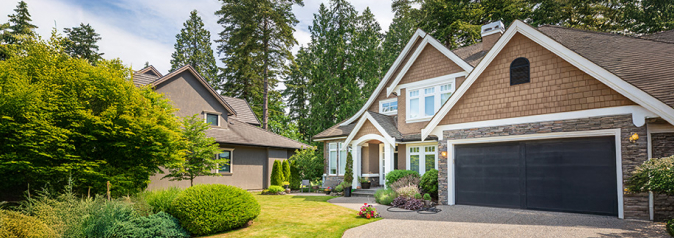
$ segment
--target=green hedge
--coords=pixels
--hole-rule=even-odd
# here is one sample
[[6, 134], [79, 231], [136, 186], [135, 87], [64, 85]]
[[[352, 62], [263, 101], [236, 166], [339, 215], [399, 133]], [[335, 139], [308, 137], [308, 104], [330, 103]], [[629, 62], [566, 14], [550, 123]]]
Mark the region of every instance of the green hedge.
[[267, 189], [268, 192], [273, 193], [277, 193], [285, 191], [285, 189], [284, 188], [280, 186], [273, 185], [271, 186]]
[[407, 170], [395, 170], [386, 174], [386, 181], [385, 183], [387, 187], [389, 187], [395, 182], [399, 179], [408, 175], [412, 174], [418, 176], [416, 177], [420, 177], [419, 173], [415, 171]]
[[432, 169], [428, 171], [421, 177], [420, 186], [423, 191], [432, 195], [432, 196], [437, 198], [438, 192], [438, 170], [434, 169]]
[[185, 190], [173, 201], [173, 215], [179, 220], [181, 224], [186, 230], [195, 235], [208, 235], [226, 231], [241, 227], [251, 220], [255, 219], [260, 213], [260, 206], [252, 194], [242, 189], [237, 187], [218, 184], [209, 184], [205, 185], [196, 185]]
[[283, 179], [282, 169], [283, 171], [281, 164], [279, 160], [275, 160], [272, 167], [271, 178], [271, 185], [281, 186], [283, 185], [284, 177]]

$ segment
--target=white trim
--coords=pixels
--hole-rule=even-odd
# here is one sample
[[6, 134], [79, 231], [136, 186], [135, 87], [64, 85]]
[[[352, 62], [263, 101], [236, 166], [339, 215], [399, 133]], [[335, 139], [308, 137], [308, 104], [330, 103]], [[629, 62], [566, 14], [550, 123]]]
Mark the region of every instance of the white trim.
[[448, 175], [448, 205], [455, 205], [456, 201], [455, 194], [455, 153], [454, 154], [455, 145], [464, 144], [477, 144], [484, 143], [507, 142], [518, 141], [539, 140], [565, 138], [593, 137], [604, 136], [615, 136], [616, 168], [616, 176], [618, 203], [618, 218], [624, 219], [624, 210], [622, 165], [621, 142], [621, 129], [617, 129], [611, 129], [571, 132], [564, 132], [542, 133], [521, 135], [503, 136], [451, 140], [447, 140], [447, 153]]
[[515, 34], [518, 32], [559, 56], [582, 71], [588, 74], [629, 99], [633, 101], [666, 120], [671, 124], [674, 124], [674, 109], [665, 104], [648, 94], [623, 80], [589, 60], [581, 56], [523, 22], [516, 20], [501, 37], [483, 59], [468, 76], [465, 81], [456, 92], [440, 110], [436, 115], [421, 132], [423, 138], [429, 135], [432, 130], [453, 107], [488, 66]]
[[386, 103], [396, 102], [397, 103], [397, 98], [392, 98], [390, 99], [380, 100], [379, 103], [379, 113], [385, 115], [396, 115], [398, 111], [397, 106], [398, 108], [398, 104], [396, 107], [396, 110], [394, 111], [384, 112], [382, 111], [383, 107], [382, 105]]
[[632, 115], [633, 123], [638, 127], [643, 126], [643, 124], [639, 125], [638, 123], [644, 123], [646, 117], [658, 117], [655, 114], [640, 106], [621, 106], [615, 107], [583, 110], [568, 112], [545, 114], [529, 116], [501, 119], [482, 121], [445, 125], [437, 126], [431, 131], [430, 135], [436, 135], [441, 140], [443, 137], [443, 130], [451, 130], [477, 128], [510, 125], [551, 121], [557, 121], [584, 118], [607, 116], [630, 114]]
[[427, 35], [417, 48], [410, 58], [387, 89], [386, 96], [390, 96], [398, 84], [406, 74], [409, 69], [415, 62], [417, 58], [421, 53], [425, 49], [426, 45], [430, 44], [465, 71], [460, 73], [466, 73], [472, 71], [474, 67], [471, 66], [435, 39], [428, 35]]
[[345, 139], [348, 137], [346, 136], [343, 136], [339, 137], [335, 137], [323, 138], [315, 139], [312, 141], [325, 141], [334, 140]]
[[364, 105], [357, 113], [340, 125], [345, 126], [350, 124], [357, 120], [372, 104], [376, 100], [390, 78], [403, 61], [406, 55], [407, 55], [418, 38], [424, 38], [426, 35], [426, 33], [420, 29], [417, 29], [414, 34], [408, 42], [402, 52], [398, 56], [391, 67], [389, 69], [384, 77], [380, 82], [378, 86], [371, 95], [367, 102]]
[[[437, 143], [421, 143], [419, 144], [415, 144], [406, 146], [406, 166], [407, 170], [411, 170], [411, 155], [419, 155], [419, 169], [418, 173], [423, 176], [426, 172], [425, 157], [426, 155], [435, 154], [434, 161], [434, 168], [438, 170], [438, 161], [439, 157], [438, 155], [439, 149]], [[425, 147], [433, 147], [436, 152], [425, 152]], [[419, 152], [412, 153], [410, 150], [412, 148], [419, 148]]]
[[647, 140], [648, 147], [647, 151], [648, 157], [649, 159], [653, 157], [652, 154], [652, 134], [665, 133], [674, 133], [674, 126], [666, 124], [648, 124], [647, 127]]
[[[346, 166], [348, 155], [348, 146], [346, 143], [342, 142], [336, 142], [338, 143], [337, 150], [338, 154], [337, 161], [337, 176], [344, 176], [346, 168]], [[342, 152], [344, 152], [347, 154], [343, 159], [342, 157]], [[343, 146], [339, 146], [340, 144], [345, 145]], [[344, 169], [341, 169], [342, 166], [344, 166]], [[341, 163], [344, 162], [343, 164]]]
[[395, 139], [386, 133], [386, 131], [379, 124], [370, 114], [369, 112], [363, 115], [349, 135], [345, 141], [344, 144], [346, 146], [350, 143], [366, 121], [369, 120], [381, 134], [385, 139], [383, 142], [384, 142], [395, 145]]
[[230, 153], [229, 157], [230, 157], [228, 162], [229, 164], [229, 172], [221, 172], [220, 170], [221, 166], [218, 165], [217, 173], [233, 173], [233, 154], [234, 148], [219, 148], [223, 151], [217, 154], [218, 158], [219, 156], [219, 154], [225, 151], [229, 151]]
[[[328, 169], [327, 174], [331, 176], [337, 176], [339, 168], [338, 164], [339, 158], [339, 142], [332, 142], [328, 143]], [[329, 147], [333, 144], [335, 144], [335, 148], [334, 151], [336, 155], [335, 160], [335, 173], [331, 173], [331, 164], [332, 162], [330, 156], [331, 152], [333, 152], [333, 150]]]
[[205, 124], [206, 123], [208, 123], [207, 118], [208, 120], [208, 114], [215, 115], [216, 115], [218, 119], [217, 121], [217, 125], [210, 125], [209, 123], [209, 126], [213, 126], [218, 127], [221, 125], [221, 117], [222, 113], [213, 111], [202, 111], [203, 116]]
[[410, 90], [417, 88], [421, 88], [440, 85], [448, 83], [448, 80], [452, 80], [453, 86], [456, 90], [455, 79], [458, 77], [462, 77], [467, 75], [467, 72], [458, 72], [460, 73], [455, 73], [441, 76], [429, 79], [414, 82], [410, 83], [402, 84], [397, 85], [393, 90], [395, 92], [399, 95], [401, 89], [406, 88]]
[[361, 177], [379, 177], [379, 173], [375, 173], [377, 174], [362, 174]]

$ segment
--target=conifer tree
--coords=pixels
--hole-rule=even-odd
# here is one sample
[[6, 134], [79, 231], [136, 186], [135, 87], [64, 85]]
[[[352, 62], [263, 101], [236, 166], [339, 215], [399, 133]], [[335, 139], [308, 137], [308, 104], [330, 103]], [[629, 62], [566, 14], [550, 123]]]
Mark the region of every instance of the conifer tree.
[[286, 182], [290, 182], [291, 176], [291, 170], [290, 165], [288, 161], [289, 160], [283, 160], [282, 167], [283, 167], [284, 181]]
[[382, 66], [381, 62], [382, 52], [381, 43], [384, 36], [381, 32], [381, 28], [374, 16], [369, 7], [368, 7], [358, 16], [353, 44], [355, 56], [355, 59], [359, 61], [359, 63], [355, 64], [359, 66], [356, 77], [359, 83], [363, 86], [361, 90], [362, 95], [358, 98], [367, 99], [377, 86], [381, 78]]
[[8, 22], [0, 25], [0, 30], [2, 34], [0, 36], [0, 61], [6, 58], [8, 54], [8, 46], [12, 44], [20, 44], [30, 38], [34, 38], [36, 35], [34, 29], [39, 28], [31, 23], [32, 19], [25, 1], [20, 1], [14, 10], [14, 14], [8, 15]]
[[171, 54], [171, 67], [170, 72], [189, 64], [203, 77], [213, 86], [217, 88], [220, 83], [217, 76], [218, 70], [211, 45], [210, 32], [204, 28], [204, 24], [201, 18], [198, 14], [196, 10], [190, 11], [190, 16], [183, 26], [179, 34], [176, 35], [176, 42], [174, 46], [175, 51]]
[[94, 66], [98, 60], [102, 59], [103, 53], [98, 53], [99, 48], [97, 42], [102, 39], [98, 33], [88, 24], [81, 23], [79, 27], [68, 28], [64, 28], [64, 32], [66, 35], [67, 39], [65, 42], [65, 50], [71, 57], [76, 58], [80, 58], [88, 60]]
[[270, 181], [270, 185], [275, 186], [282, 186], [284, 179], [283, 173], [282, 170], [283, 170], [281, 164], [279, 160], [275, 160], [273, 164], [272, 169]]
[[410, 5], [412, 0], [397, 0], [392, 3], [392, 8], [394, 12], [394, 17], [392, 23], [390, 24], [384, 40], [382, 44], [383, 51], [382, 62], [382, 69], [384, 74], [388, 71], [391, 66], [398, 56], [402, 51], [416, 30], [414, 21], [410, 11], [411, 7]]

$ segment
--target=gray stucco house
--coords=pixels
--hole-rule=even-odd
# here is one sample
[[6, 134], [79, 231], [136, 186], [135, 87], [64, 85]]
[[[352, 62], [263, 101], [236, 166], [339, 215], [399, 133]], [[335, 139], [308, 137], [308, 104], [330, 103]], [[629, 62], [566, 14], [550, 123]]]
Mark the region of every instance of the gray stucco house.
[[[198, 177], [193, 183], [198, 184], [210, 184], [215, 183], [235, 186], [249, 190], [260, 190], [268, 187], [270, 182], [271, 167], [275, 160], [284, 160], [293, 155], [295, 150], [311, 147], [305, 144], [262, 129], [259, 121], [246, 101], [236, 98], [221, 96], [191, 66], [187, 65], [163, 76], [152, 65], [134, 73], [133, 82], [138, 86], [150, 85], [157, 92], [163, 94], [172, 101], [174, 107], [180, 110], [175, 112], [177, 116], [182, 117], [198, 114], [212, 126], [205, 132], [209, 136], [214, 138], [224, 152], [215, 156], [230, 158], [230, 164], [220, 168], [219, 173], [223, 176], [210, 176]], [[163, 178], [164, 174], [160, 173], [151, 177], [151, 182], [147, 188], [151, 190], [172, 187], [189, 188], [189, 181], [170, 181]]]

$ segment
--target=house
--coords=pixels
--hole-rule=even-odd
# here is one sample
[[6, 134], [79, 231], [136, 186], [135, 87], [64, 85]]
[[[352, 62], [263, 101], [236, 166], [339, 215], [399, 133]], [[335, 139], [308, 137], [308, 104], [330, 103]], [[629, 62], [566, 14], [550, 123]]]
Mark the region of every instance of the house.
[[[223, 152], [215, 156], [229, 159], [229, 164], [222, 166], [219, 170], [220, 176], [203, 176], [195, 179], [194, 184], [206, 184], [215, 183], [235, 186], [250, 190], [260, 190], [268, 187], [270, 183], [271, 168], [275, 160], [285, 160], [294, 154], [295, 150], [310, 147], [310, 146], [265, 130], [259, 127], [260, 123], [250, 107], [245, 100], [219, 95], [191, 66], [187, 65], [163, 76], [152, 65], [134, 73], [134, 83], [139, 86], [144, 85], [151, 85], [156, 92], [164, 94], [172, 102], [173, 106], [179, 110], [175, 112], [177, 116], [182, 117], [191, 116], [197, 114], [210, 124], [210, 128], [206, 132], [207, 136], [215, 138]], [[160, 173], [151, 177], [148, 189], [157, 189], [171, 187], [178, 187], [185, 188], [190, 186], [190, 181], [170, 181], [166, 179], [162, 179], [165, 174]]]
[[344, 171], [346, 153], [353, 153], [355, 175], [382, 181], [387, 173], [397, 169], [415, 170], [422, 174], [431, 169], [439, 169], [439, 199], [440, 203], [557, 211], [607, 215], [620, 218], [659, 219], [674, 215], [671, 210], [661, 209], [667, 197], [663, 195], [634, 194], [624, 190], [626, 181], [637, 166], [650, 158], [674, 155], [674, 79], [670, 66], [674, 66], [674, 31], [638, 38], [552, 26], [533, 27], [521, 21], [515, 21], [506, 29], [500, 21], [482, 26], [482, 42], [451, 51], [422, 30], [417, 30], [364, 106], [352, 117], [314, 136], [313, 140], [325, 142], [326, 180], [333, 184], [339, 182]]

